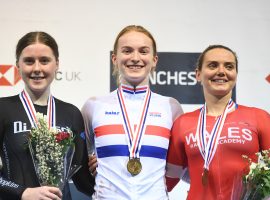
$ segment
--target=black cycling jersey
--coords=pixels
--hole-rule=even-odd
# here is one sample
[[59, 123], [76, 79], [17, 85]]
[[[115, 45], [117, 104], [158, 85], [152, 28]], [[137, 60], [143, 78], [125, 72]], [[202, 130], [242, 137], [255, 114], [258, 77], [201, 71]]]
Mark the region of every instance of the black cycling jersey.
[[[18, 94], [15, 96], [0, 98], [0, 154], [3, 165], [0, 177], [0, 199], [21, 199], [22, 192], [28, 187], [36, 187], [40, 186], [28, 147], [28, 135], [31, 128], [31, 125], [20, 99]], [[55, 98], [56, 116], [56, 128], [61, 130], [63, 128], [69, 127], [75, 135], [75, 152], [72, 164], [82, 165], [81, 169], [71, 178], [78, 190], [90, 196], [93, 192], [94, 183], [94, 179], [89, 172], [87, 163], [88, 161], [86, 144], [84, 134], [84, 128], [82, 116], [78, 108], [71, 104], [62, 101]], [[41, 113], [46, 114], [47, 110], [47, 106], [34, 105], [36, 111]], [[63, 200], [72, 199], [65, 193]]]

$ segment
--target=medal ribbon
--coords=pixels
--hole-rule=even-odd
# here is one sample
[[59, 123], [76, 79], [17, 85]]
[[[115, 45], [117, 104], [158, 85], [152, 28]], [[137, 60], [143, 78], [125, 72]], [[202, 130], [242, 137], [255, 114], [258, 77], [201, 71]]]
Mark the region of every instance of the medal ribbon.
[[130, 154], [130, 158], [135, 158], [135, 157], [139, 158], [139, 149], [141, 145], [141, 139], [145, 132], [145, 123], [147, 115], [151, 97], [151, 92], [148, 86], [147, 89], [143, 102], [138, 123], [136, 128], [134, 132], [133, 130], [135, 129], [132, 129], [128, 115], [128, 113], [126, 107], [125, 99], [121, 88], [118, 88], [117, 93], [118, 98], [123, 118], [124, 124], [124, 128], [128, 138], [128, 143]]
[[[36, 127], [37, 125], [36, 111], [31, 99], [28, 93], [24, 90], [19, 94], [19, 96], [21, 101], [26, 112], [32, 127]], [[51, 95], [49, 95], [48, 101], [47, 112], [47, 116], [48, 128], [55, 127], [56, 123], [55, 103], [54, 97]]]
[[206, 126], [206, 104], [201, 108], [196, 132], [196, 138], [199, 149], [202, 156], [204, 160], [204, 168], [208, 170], [211, 162], [216, 152], [220, 135], [223, 128], [226, 117], [229, 112], [233, 110], [236, 106], [232, 99], [230, 99], [222, 115], [218, 117], [211, 132], [211, 133], [209, 138], [207, 142], [206, 133], [207, 135]]

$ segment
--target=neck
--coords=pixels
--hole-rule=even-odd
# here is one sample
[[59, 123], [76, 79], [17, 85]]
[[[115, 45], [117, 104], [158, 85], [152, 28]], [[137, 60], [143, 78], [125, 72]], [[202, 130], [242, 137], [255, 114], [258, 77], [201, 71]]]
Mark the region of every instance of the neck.
[[214, 116], [218, 116], [222, 114], [229, 101], [231, 98], [231, 94], [229, 93], [228, 95], [221, 97], [220, 98], [215, 96], [205, 95], [205, 99], [207, 107], [207, 115]]
[[48, 98], [50, 93], [50, 89], [49, 88], [44, 91], [45, 92], [39, 93], [35, 93], [27, 88], [25, 88], [25, 89], [29, 95], [33, 103], [33, 104], [38, 105], [47, 105]]

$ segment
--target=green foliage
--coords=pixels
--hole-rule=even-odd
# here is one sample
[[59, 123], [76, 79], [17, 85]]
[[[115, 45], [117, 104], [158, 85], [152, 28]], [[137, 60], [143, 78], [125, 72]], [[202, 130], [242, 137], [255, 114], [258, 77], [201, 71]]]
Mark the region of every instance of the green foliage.
[[270, 160], [269, 156], [270, 150], [265, 150], [256, 154], [258, 157], [258, 162], [256, 163], [251, 161], [251, 159], [246, 156], [242, 156], [249, 162], [250, 166], [250, 169], [249, 174], [244, 177], [243, 181], [247, 191], [245, 195], [246, 198], [242, 198], [244, 199], [253, 200], [253, 199], [260, 200], [270, 195]]
[[64, 170], [65, 166], [64, 165], [65, 154], [69, 147], [73, 147], [74, 144], [72, 131], [68, 128], [65, 129], [68, 131], [58, 131], [54, 128], [48, 128], [48, 124], [46, 120], [46, 117], [39, 113], [37, 113], [37, 126], [32, 128], [30, 132], [29, 139], [29, 147], [35, 168], [39, 181], [41, 185], [47, 185], [54, 186], [58, 187], [62, 179], [63, 181]]

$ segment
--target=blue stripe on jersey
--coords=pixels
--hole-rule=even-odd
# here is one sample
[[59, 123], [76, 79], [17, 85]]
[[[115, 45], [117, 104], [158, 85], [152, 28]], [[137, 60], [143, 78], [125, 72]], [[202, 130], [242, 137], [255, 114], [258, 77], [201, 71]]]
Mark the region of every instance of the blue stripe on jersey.
[[151, 157], [163, 159], [166, 159], [167, 151], [168, 150], [160, 147], [152, 146], [144, 146], [144, 144], [141, 148], [140, 152], [140, 156], [143, 157]]
[[[115, 156], [129, 156], [129, 152], [128, 147], [127, 145], [111, 145], [109, 146], [98, 147], [97, 150], [97, 154], [98, 158], [112, 157]], [[162, 159], [166, 159], [167, 151], [168, 150], [160, 147], [150, 146], [148, 146], [145, 145], [141, 147], [140, 153], [140, 157], [150, 157]]]
[[115, 156], [129, 156], [129, 152], [128, 147], [127, 145], [112, 145], [108, 146], [99, 147], [95, 150], [97, 150], [97, 154], [98, 158], [110, 157]]
[[137, 91], [133, 92], [135, 91], [131, 91], [123, 89], [123, 93], [124, 92], [131, 94], [136, 94], [145, 93], [146, 91], [147, 90]]

